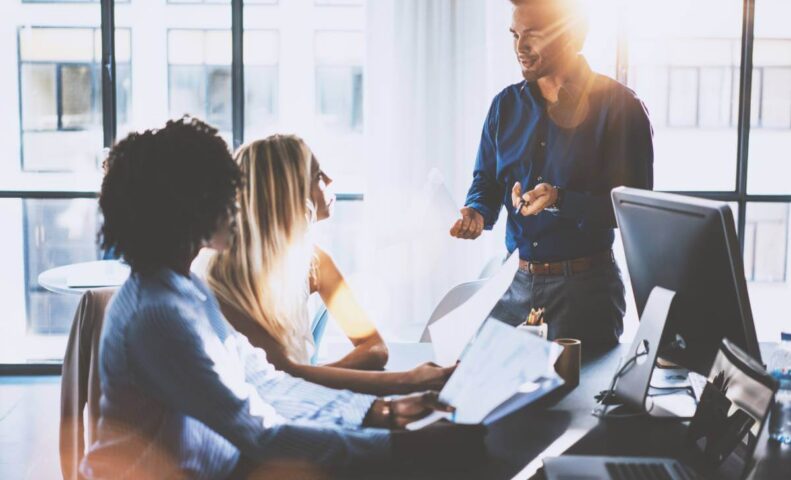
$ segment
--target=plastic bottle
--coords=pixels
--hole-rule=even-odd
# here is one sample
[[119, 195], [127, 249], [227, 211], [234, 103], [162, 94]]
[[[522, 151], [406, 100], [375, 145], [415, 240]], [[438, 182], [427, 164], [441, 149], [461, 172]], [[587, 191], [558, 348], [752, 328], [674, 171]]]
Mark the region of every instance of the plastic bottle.
[[777, 349], [770, 358], [769, 365], [769, 371], [779, 384], [779, 388], [776, 394], [769, 425], [770, 438], [778, 442], [791, 445], [791, 333], [783, 332], [781, 336], [781, 342]]

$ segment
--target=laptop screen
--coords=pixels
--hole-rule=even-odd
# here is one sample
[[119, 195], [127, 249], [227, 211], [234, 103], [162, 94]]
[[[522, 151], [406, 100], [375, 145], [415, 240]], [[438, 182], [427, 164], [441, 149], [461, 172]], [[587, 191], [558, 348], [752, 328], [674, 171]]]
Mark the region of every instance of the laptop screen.
[[695, 438], [708, 468], [717, 478], [732, 479], [742, 478], [751, 468], [755, 447], [769, 412], [773, 396], [777, 388], [776, 383], [759, 364], [733, 343], [724, 340], [715, 358], [697, 413], [690, 426], [690, 432]]

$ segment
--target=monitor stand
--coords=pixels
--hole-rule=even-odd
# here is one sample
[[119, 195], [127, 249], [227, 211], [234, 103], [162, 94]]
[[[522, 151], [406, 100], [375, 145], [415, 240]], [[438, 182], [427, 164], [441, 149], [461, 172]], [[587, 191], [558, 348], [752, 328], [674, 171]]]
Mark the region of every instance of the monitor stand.
[[641, 318], [639, 328], [631, 346], [624, 358], [623, 364], [636, 357], [631, 366], [622, 373], [616, 384], [615, 391], [616, 397], [623, 401], [625, 407], [640, 412], [646, 412], [652, 416], [667, 417], [678, 417], [678, 413], [669, 411], [663, 408], [648, 396], [649, 388], [661, 341], [670, 309], [675, 295], [673, 291], [658, 286], [653, 288], [649, 296]]

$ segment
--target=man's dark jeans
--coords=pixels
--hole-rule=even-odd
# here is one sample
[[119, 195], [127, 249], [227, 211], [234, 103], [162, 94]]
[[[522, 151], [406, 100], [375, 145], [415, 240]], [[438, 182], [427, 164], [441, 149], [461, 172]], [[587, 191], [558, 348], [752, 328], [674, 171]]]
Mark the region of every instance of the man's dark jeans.
[[531, 309], [545, 308], [545, 320], [548, 325], [548, 338], [552, 340], [558, 338], [575, 338], [582, 341], [584, 350], [586, 345], [603, 347], [614, 346], [623, 331], [623, 317], [625, 313], [625, 292], [620, 270], [614, 262], [609, 264], [595, 266], [589, 270], [577, 274], [568, 273], [560, 275], [533, 275], [519, 268], [511, 286], [491, 312], [489, 316], [514, 326], [524, 323]]

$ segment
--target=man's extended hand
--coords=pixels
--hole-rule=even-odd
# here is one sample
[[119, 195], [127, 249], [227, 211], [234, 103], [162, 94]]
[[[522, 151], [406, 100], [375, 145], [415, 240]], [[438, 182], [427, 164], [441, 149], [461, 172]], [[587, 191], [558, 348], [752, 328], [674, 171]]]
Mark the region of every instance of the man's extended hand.
[[438, 400], [438, 394], [433, 391], [401, 396], [391, 400], [379, 399], [374, 401], [364, 421], [364, 426], [395, 429], [402, 429], [408, 424], [424, 417], [436, 410], [448, 412], [454, 411], [452, 407], [447, 406]]
[[474, 239], [481, 235], [484, 227], [484, 220], [482, 215], [476, 210], [470, 207], [464, 207], [460, 209], [461, 214], [461, 218], [454, 223], [450, 230], [450, 235], [457, 238], [464, 239]]
[[538, 185], [532, 190], [522, 194], [521, 186], [520, 182], [516, 182], [512, 190], [512, 203], [514, 208], [517, 208], [522, 200], [525, 202], [518, 212], [523, 216], [536, 215], [548, 207], [553, 206], [557, 202], [558, 194], [557, 189], [553, 186], [547, 183], [543, 183]]

